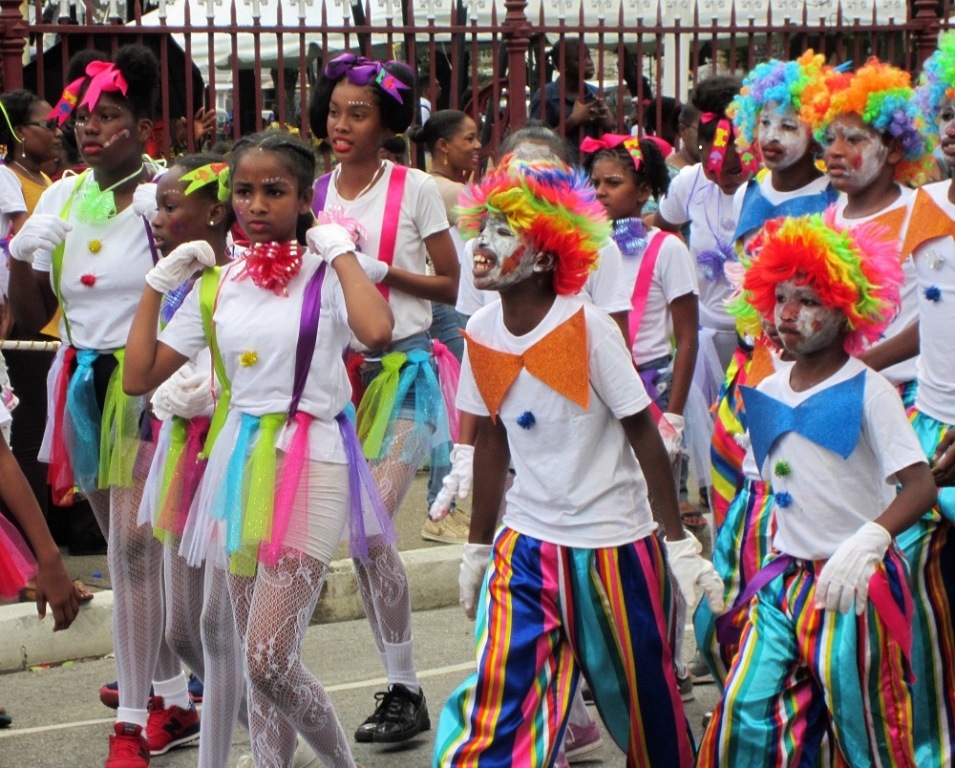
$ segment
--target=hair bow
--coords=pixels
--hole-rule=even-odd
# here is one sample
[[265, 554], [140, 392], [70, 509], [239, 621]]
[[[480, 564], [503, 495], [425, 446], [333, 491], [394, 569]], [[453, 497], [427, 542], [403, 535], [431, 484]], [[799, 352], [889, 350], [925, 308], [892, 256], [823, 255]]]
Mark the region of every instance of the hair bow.
[[[180, 181], [189, 183], [184, 192], [186, 196], [212, 183], [216, 183], [218, 187], [217, 192], [217, 198], [221, 201], [225, 200], [220, 193], [223, 187], [223, 173], [229, 170], [228, 164], [224, 162], [217, 162], [207, 164], [184, 174], [180, 177]], [[225, 185], [227, 193], [225, 199], [228, 200], [228, 179]]]
[[95, 107], [102, 93], [107, 92], [121, 92], [125, 97], [128, 92], [128, 83], [120, 70], [112, 62], [94, 61], [88, 64], [84, 76], [73, 81], [65, 87], [60, 99], [51, 111], [47, 117], [57, 119], [58, 123], [62, 126], [76, 107], [84, 83], [89, 83], [84, 97], [79, 106], [88, 105], [91, 109]]
[[[634, 163], [635, 170], [639, 170], [642, 164], [643, 156], [640, 146], [640, 138], [629, 135], [612, 134], [608, 133], [599, 138], [586, 137], [579, 146], [582, 152], [589, 154], [604, 150], [610, 150], [622, 145], [630, 155]], [[655, 136], [646, 136], [642, 138], [656, 144], [665, 158], [672, 153], [672, 146], [664, 140]]]
[[410, 90], [409, 86], [399, 80], [385, 69], [381, 62], [376, 61], [350, 53], [346, 53], [337, 57], [328, 63], [324, 70], [324, 75], [331, 80], [338, 80], [345, 76], [350, 84], [363, 86], [375, 83], [399, 103], [403, 104], [402, 90]]

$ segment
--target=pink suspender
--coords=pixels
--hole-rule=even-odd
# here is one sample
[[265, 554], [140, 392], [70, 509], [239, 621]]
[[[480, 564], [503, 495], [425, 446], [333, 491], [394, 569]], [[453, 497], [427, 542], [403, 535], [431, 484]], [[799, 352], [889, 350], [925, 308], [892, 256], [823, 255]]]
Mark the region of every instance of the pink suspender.
[[629, 327], [631, 342], [635, 341], [645, 309], [654, 270], [662, 245], [666, 238], [674, 234], [661, 230], [654, 235], [647, 247], [640, 265], [631, 300], [632, 309], [629, 315]]

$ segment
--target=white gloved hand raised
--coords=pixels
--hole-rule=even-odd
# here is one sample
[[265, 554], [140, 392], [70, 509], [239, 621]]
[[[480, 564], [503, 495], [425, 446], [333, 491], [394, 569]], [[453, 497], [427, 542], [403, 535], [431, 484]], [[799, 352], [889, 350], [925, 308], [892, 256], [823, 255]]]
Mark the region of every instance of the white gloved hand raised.
[[450, 457], [452, 463], [451, 470], [442, 480], [442, 486], [429, 510], [429, 517], [433, 520], [438, 521], [442, 519], [449, 513], [455, 495], [459, 500], [467, 497], [470, 491], [473, 479], [473, 465], [474, 447], [466, 444], [455, 444], [451, 450]]
[[692, 611], [697, 603], [697, 587], [703, 591], [711, 609], [716, 616], [724, 610], [724, 585], [711, 562], [702, 557], [702, 544], [688, 532], [683, 539], [676, 541], [664, 540], [669, 568], [687, 602], [688, 608]]
[[459, 574], [459, 600], [468, 619], [474, 619], [478, 602], [480, 591], [490, 558], [493, 545], [483, 544], [465, 543]]
[[306, 234], [306, 241], [310, 249], [330, 265], [334, 262], [337, 257], [344, 254], [355, 252], [355, 246], [347, 229], [340, 224], [332, 223], [328, 223], [315, 226], [309, 229]]
[[157, 191], [158, 184], [154, 182], [147, 182], [137, 186], [134, 192], [132, 202], [132, 207], [135, 215], [144, 217], [151, 224], [154, 220], [158, 212]]
[[659, 421], [658, 427], [669, 457], [671, 462], [682, 453], [683, 439], [685, 427], [685, 421], [684, 416], [668, 412], [663, 412]]
[[877, 564], [882, 561], [893, 539], [888, 531], [879, 524], [870, 521], [841, 543], [822, 569], [817, 579], [815, 597], [816, 606], [831, 611], [849, 612], [855, 602], [855, 614], [860, 615], [865, 611], [870, 580], [876, 571]]
[[185, 243], [178, 246], [169, 254], [161, 259], [146, 275], [146, 282], [159, 293], [167, 293], [180, 285], [197, 272], [206, 267], [214, 266], [216, 262], [215, 254], [211, 246], [205, 241], [198, 240]]
[[59, 217], [51, 214], [33, 214], [28, 218], [18, 233], [14, 236], [9, 245], [10, 255], [17, 260], [31, 264], [37, 251], [47, 251], [52, 252], [60, 243], [64, 241], [67, 234], [72, 228], [70, 224]]

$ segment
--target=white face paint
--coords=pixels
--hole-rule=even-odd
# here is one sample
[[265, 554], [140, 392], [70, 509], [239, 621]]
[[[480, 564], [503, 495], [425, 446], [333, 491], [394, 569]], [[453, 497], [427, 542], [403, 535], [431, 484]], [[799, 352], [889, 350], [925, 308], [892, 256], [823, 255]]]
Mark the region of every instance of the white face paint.
[[811, 130], [808, 124], [800, 121], [790, 106], [782, 107], [775, 102], [770, 102], [760, 112], [757, 137], [765, 166], [772, 171], [783, 170], [790, 167], [806, 155], [811, 141]]
[[825, 158], [832, 184], [839, 191], [849, 195], [860, 193], [872, 185], [882, 171], [887, 161], [889, 151], [878, 132], [866, 125], [857, 114], [839, 116], [827, 127], [824, 138]]
[[782, 345], [790, 352], [796, 354], [810, 354], [830, 346], [838, 337], [840, 332], [845, 326], [845, 316], [840, 310], [828, 307], [821, 302], [817, 293], [807, 285], [801, 285], [792, 280], [777, 284], [774, 320]]
[[938, 128], [940, 146], [949, 167], [955, 169], [955, 99], [947, 100], [942, 105], [936, 120]]
[[473, 273], [475, 287], [484, 290], [502, 290], [521, 282], [532, 275], [540, 255], [526, 247], [525, 243], [512, 229], [503, 215], [495, 213], [490, 213], [476, 242], [473, 257]]

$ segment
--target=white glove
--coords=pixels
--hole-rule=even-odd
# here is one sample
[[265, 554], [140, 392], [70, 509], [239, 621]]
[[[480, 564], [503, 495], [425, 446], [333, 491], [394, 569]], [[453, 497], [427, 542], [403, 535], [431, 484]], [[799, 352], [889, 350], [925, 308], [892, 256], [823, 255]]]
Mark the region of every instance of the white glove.
[[133, 195], [132, 206], [134, 213], [138, 216], [145, 217], [150, 224], [153, 222], [158, 212], [157, 193], [157, 183], [153, 182], [147, 182], [137, 186]]
[[214, 266], [216, 262], [215, 254], [211, 246], [205, 241], [198, 240], [185, 243], [178, 246], [169, 254], [160, 260], [146, 275], [146, 282], [157, 291], [164, 294], [179, 286], [197, 272], [206, 267]]
[[23, 226], [9, 244], [9, 251], [11, 256], [20, 261], [32, 264], [36, 251], [44, 251], [51, 252], [65, 239], [66, 235], [72, 228], [70, 224], [59, 217], [51, 214], [33, 214], [25, 222]]
[[207, 373], [195, 373], [190, 366], [182, 366], [163, 386], [168, 386], [167, 402], [175, 415], [189, 419], [205, 413], [211, 413], [214, 409], [215, 404], [211, 386], [211, 376]]
[[441, 520], [449, 513], [451, 504], [455, 496], [460, 499], [466, 498], [470, 491], [473, 479], [473, 465], [474, 447], [466, 444], [454, 444], [450, 454], [452, 464], [450, 473], [442, 479], [442, 486], [429, 510], [429, 517], [435, 521]]
[[687, 602], [688, 607], [692, 610], [697, 604], [697, 587], [702, 589], [712, 611], [717, 616], [724, 610], [724, 586], [712, 563], [701, 556], [702, 544], [688, 532], [682, 540], [674, 541], [664, 539], [669, 568]]
[[382, 282], [388, 273], [388, 265], [385, 263], [356, 251], [356, 256], [364, 272], [371, 282], [377, 284]]
[[879, 524], [870, 521], [841, 543], [820, 572], [816, 584], [815, 601], [818, 608], [833, 611], [838, 610], [844, 614], [850, 612], [854, 599], [856, 615], [861, 615], [866, 607], [870, 579], [874, 575], [878, 563], [882, 561], [893, 539], [888, 531]]
[[491, 554], [492, 544], [483, 544], [465, 543], [459, 574], [459, 601], [468, 619], [474, 619], [478, 602], [480, 590], [487, 569]]
[[667, 412], [663, 412], [659, 422], [658, 427], [669, 457], [672, 461], [682, 453], [683, 439], [685, 427], [685, 418], [681, 415]]
[[306, 234], [306, 241], [310, 249], [330, 265], [331, 265], [338, 256], [355, 251], [355, 246], [347, 229], [339, 224], [333, 223], [326, 223], [310, 228]]

